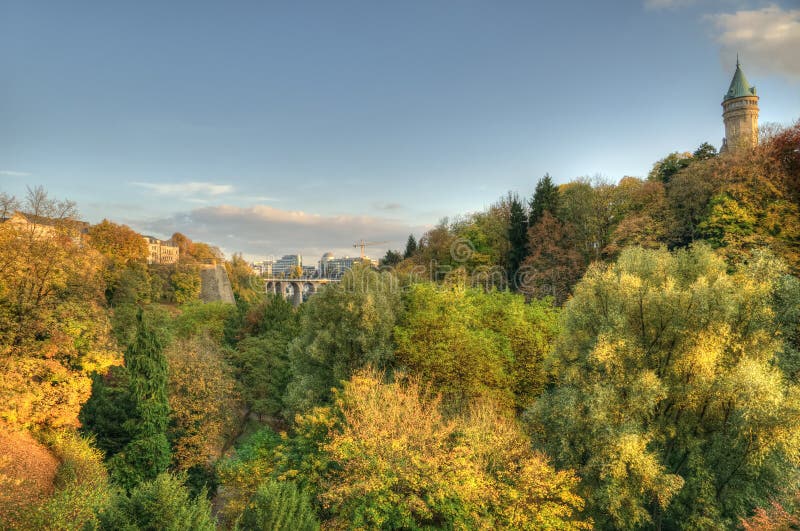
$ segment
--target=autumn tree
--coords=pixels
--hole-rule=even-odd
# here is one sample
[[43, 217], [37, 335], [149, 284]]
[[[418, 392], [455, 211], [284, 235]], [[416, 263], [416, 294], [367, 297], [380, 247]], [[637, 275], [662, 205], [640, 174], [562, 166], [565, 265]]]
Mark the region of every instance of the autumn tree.
[[539, 222], [528, 230], [528, 245], [531, 252], [524, 262], [515, 279], [518, 289], [530, 297], [542, 298], [551, 296], [556, 303], [562, 303], [571, 292], [573, 286], [580, 278], [586, 267], [585, 259], [577, 247], [574, 225], [562, 222], [546, 211]]
[[198, 300], [201, 292], [202, 283], [198, 269], [194, 266], [181, 264], [170, 274], [169, 279], [172, 290], [174, 301], [178, 304], [184, 304]]
[[582, 480], [581, 492], [587, 499], [588, 512], [599, 526], [621, 528], [648, 526], [671, 528], [701, 528], [730, 526], [786, 487], [796, 488], [798, 477], [794, 459], [800, 447], [800, 390], [781, 369], [781, 358], [787, 355], [774, 303], [785, 269], [779, 262], [763, 254], [729, 274], [727, 264], [704, 245], [671, 254], [665, 250], [627, 249], [613, 265], [594, 264], [580, 283], [565, 308], [564, 328], [548, 365], [554, 376], [553, 385], [529, 412], [529, 422], [536, 439], [561, 467], [574, 467]]
[[168, 390], [170, 415], [170, 421], [167, 433], [172, 449], [172, 457], [176, 470], [183, 471], [207, 468], [220, 457], [222, 450], [238, 428], [239, 410], [238, 396], [231, 369], [224, 360], [222, 348], [207, 336], [174, 341], [165, 351], [169, 369]]
[[583, 502], [573, 491], [577, 481], [573, 473], [554, 471], [544, 456], [531, 450], [527, 440], [512, 420], [505, 420], [488, 406], [477, 406], [464, 417], [450, 419], [441, 414], [439, 398], [429, 393], [417, 380], [404, 378], [384, 384], [379, 373], [363, 371], [356, 374], [337, 395], [335, 406], [341, 416], [341, 427], [333, 430], [329, 441], [322, 446], [329, 459], [337, 464], [322, 478], [319, 498], [333, 516], [333, 524], [370, 528], [424, 528], [429, 526], [452, 528], [579, 529], [585, 525], [575, 517]]
[[133, 261], [146, 261], [148, 254], [148, 246], [144, 238], [126, 225], [120, 225], [105, 219], [97, 224], [88, 228], [88, 235], [92, 246], [107, 258], [123, 264]]
[[25, 512], [24, 521], [17, 529], [77, 530], [82, 529], [93, 529], [97, 522], [97, 512], [106, 506], [114, 493], [114, 489], [109, 485], [109, 478], [103, 462], [103, 454], [91, 444], [91, 440], [80, 437], [74, 430], [58, 430], [39, 434], [59, 463], [53, 482], [53, 488], [46, 500], [39, 503], [32, 503]]
[[103, 307], [102, 259], [96, 251], [82, 245], [80, 229], [74, 203], [51, 199], [42, 188], [30, 189], [22, 204], [6, 194], [2, 200], [6, 207], [21, 210], [16, 216], [0, 224], [0, 419], [18, 426], [53, 427], [75, 425], [79, 409], [89, 396], [92, 371], [103, 371], [120, 359], [111, 338], [108, 316]]
[[616, 187], [614, 203], [616, 208], [613, 215], [618, 222], [614, 228], [607, 245], [602, 251], [602, 255], [606, 258], [616, 258], [623, 249], [632, 246], [640, 246], [648, 248], [657, 248], [666, 242], [667, 224], [668, 217], [664, 185], [660, 181], [652, 180], [644, 180], [633, 177], [623, 177]]
[[230, 260], [225, 262], [226, 271], [230, 281], [232, 290], [237, 303], [247, 305], [255, 304], [263, 300], [265, 292], [264, 283], [262, 279], [254, 272], [250, 266], [244, 259], [240, 253], [235, 253]]

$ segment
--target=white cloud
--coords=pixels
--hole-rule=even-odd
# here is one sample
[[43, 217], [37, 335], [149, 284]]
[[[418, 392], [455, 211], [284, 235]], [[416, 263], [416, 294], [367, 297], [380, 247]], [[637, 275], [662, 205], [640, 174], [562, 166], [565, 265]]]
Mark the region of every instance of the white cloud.
[[716, 32], [715, 38], [721, 46], [721, 54], [726, 64], [731, 63], [738, 52], [747, 72], [777, 73], [792, 76], [800, 76], [800, 9], [783, 9], [775, 4], [764, 8], [755, 10], [742, 10], [731, 13], [724, 13], [706, 16], [713, 25]]
[[31, 175], [31, 173], [17, 171], [5, 170], [0, 170], [0, 175], [4, 176], [17, 177], [26, 177]]
[[169, 183], [160, 183], [132, 182], [130, 184], [150, 190], [160, 195], [171, 196], [203, 195], [208, 196], [217, 196], [230, 193], [235, 189], [232, 185], [201, 182]]
[[140, 230], [167, 236], [180, 231], [195, 240], [204, 241], [222, 248], [226, 253], [241, 252], [250, 257], [302, 253], [306, 259], [315, 262], [324, 252], [331, 251], [338, 255], [357, 255], [358, 250], [352, 247], [353, 243], [363, 238], [369, 241], [388, 241], [388, 243], [368, 249], [370, 255], [377, 258], [382, 256], [387, 248], [402, 249], [409, 234], [413, 233], [419, 238], [428, 227], [409, 223], [397, 219], [369, 216], [336, 215], [328, 216], [299, 211], [284, 210], [264, 205], [245, 207], [224, 205], [203, 207], [184, 213], [158, 220], [132, 224]]

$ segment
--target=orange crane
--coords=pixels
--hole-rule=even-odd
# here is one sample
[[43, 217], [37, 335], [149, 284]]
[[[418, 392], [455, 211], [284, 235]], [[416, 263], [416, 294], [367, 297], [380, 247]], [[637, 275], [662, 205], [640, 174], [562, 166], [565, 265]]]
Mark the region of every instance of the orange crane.
[[360, 256], [362, 260], [366, 258], [365, 249], [367, 246], [378, 245], [382, 244], [389, 243], [388, 241], [372, 242], [368, 242], [362, 239], [361, 240], [353, 244], [353, 248], [360, 248]]

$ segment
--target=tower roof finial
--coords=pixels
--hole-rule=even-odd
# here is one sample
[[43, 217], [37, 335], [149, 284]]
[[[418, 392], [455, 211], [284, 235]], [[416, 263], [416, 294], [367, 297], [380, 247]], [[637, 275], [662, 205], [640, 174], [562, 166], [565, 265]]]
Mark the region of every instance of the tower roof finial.
[[738, 69], [740, 67], [739, 54], [737, 51], [736, 61], [736, 65]]

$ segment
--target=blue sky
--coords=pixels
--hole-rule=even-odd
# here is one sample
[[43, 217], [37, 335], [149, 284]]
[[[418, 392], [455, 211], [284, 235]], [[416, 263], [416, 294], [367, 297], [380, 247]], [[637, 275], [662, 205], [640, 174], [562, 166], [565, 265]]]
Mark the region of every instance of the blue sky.
[[409, 232], [420, 233], [441, 218], [483, 209], [510, 189], [528, 195], [546, 171], [560, 183], [584, 175], [618, 179], [625, 175], [645, 176], [653, 162], [670, 152], [691, 150], [705, 140], [718, 146], [723, 135], [720, 102], [732, 75], [737, 50], [745, 72], [761, 94], [761, 122], [789, 123], [800, 117], [800, 10], [796, 2], [653, 0], [621, 2], [436, 1], [364, 2], [54, 2], [0, 2], [0, 190], [23, 196], [27, 185], [43, 185], [56, 197], [76, 200], [83, 217], [94, 222], [105, 217], [155, 235], [168, 236], [174, 231], [253, 257], [299, 252], [315, 260], [324, 250], [354, 254], [351, 243], [359, 239], [390, 241], [400, 248]]

